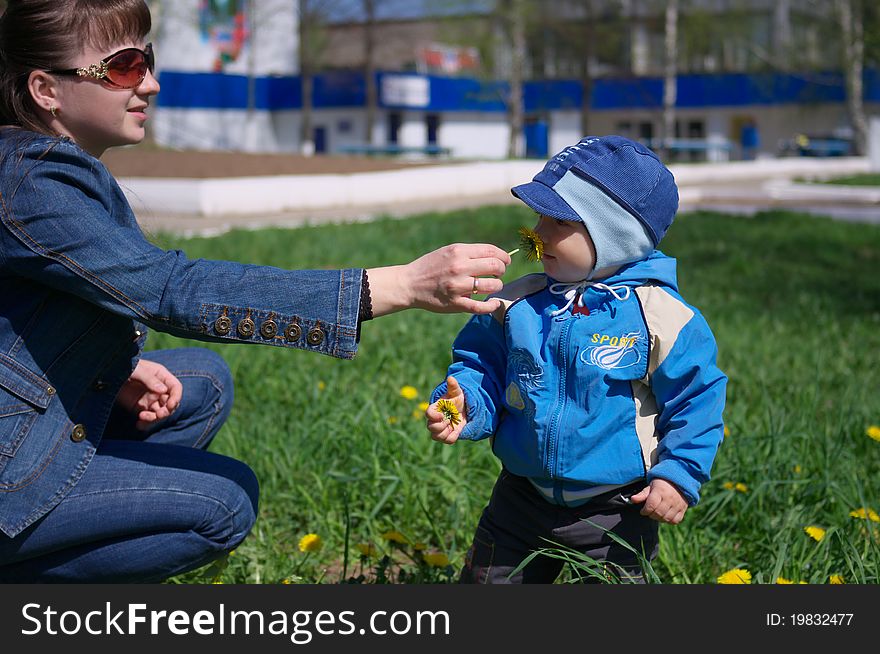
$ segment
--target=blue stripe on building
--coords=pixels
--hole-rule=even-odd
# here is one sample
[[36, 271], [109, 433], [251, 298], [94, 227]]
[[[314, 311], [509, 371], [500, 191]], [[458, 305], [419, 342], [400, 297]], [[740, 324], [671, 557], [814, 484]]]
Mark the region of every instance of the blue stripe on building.
[[[680, 75], [677, 84], [677, 104], [678, 108], [826, 103], [844, 102], [845, 97], [844, 77], [838, 73], [819, 73], [791, 74], [767, 73], [763, 74]], [[249, 104], [249, 82], [246, 76], [166, 70], [160, 73], [162, 91], [158, 97], [158, 106], [174, 108], [246, 110]], [[429, 76], [430, 98], [426, 106], [404, 108], [433, 112], [505, 112], [510, 87], [504, 82]], [[603, 78], [594, 81], [590, 108], [597, 110], [630, 109], [659, 109], [662, 105], [663, 80], [659, 78]], [[316, 76], [314, 82], [314, 108], [364, 107], [366, 95], [363, 75], [357, 72], [333, 72]], [[524, 85], [524, 106], [527, 113], [580, 109], [583, 102], [580, 82], [570, 80], [530, 81]], [[261, 77], [254, 80], [253, 91], [254, 107], [258, 110], [289, 110], [302, 108], [301, 79], [295, 77]], [[880, 102], [880, 71], [871, 69], [865, 73], [865, 101]], [[382, 76], [394, 73], [379, 73], [379, 89]], [[397, 108], [380, 102], [381, 107]]]

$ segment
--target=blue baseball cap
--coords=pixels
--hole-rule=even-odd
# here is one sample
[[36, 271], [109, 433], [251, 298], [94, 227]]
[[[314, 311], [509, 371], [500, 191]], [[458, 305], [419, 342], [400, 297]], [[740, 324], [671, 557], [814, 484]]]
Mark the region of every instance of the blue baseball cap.
[[637, 261], [648, 255], [656, 248], [671, 224], [678, 209], [678, 191], [672, 174], [650, 148], [622, 136], [591, 137], [582, 138], [577, 144], [567, 147], [550, 159], [532, 181], [512, 188], [511, 193], [537, 212], [550, 217], [584, 223], [596, 247], [597, 257], [595, 269]]

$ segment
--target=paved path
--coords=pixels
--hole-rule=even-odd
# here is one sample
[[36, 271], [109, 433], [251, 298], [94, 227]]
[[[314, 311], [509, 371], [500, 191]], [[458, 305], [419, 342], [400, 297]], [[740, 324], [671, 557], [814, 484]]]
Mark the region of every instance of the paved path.
[[[822, 170], [825, 177], [851, 173], [855, 170], [867, 170], [867, 161], [847, 160], [821, 162], [809, 161], [734, 162], [725, 166], [695, 165], [673, 169], [679, 182], [681, 199], [680, 211], [703, 209], [747, 215], [770, 209], [783, 209], [830, 216], [843, 220], [880, 224], [880, 188], [800, 183], [796, 180], [804, 175], [803, 171]], [[149, 207], [149, 202], [133, 202], [138, 220], [148, 232], [165, 231], [183, 235], [215, 235], [235, 228], [258, 229], [271, 226], [294, 227], [318, 223], [367, 221], [384, 216], [399, 218], [435, 211], [447, 211], [519, 202], [505, 189], [489, 193], [461, 193], [423, 199], [382, 203], [348, 201], [342, 206], [316, 207], [298, 210], [228, 214], [216, 213], [206, 215], [192, 212], [156, 212]], [[256, 195], [268, 178], [252, 178]], [[363, 178], [344, 178], [343, 183], [363, 183]]]

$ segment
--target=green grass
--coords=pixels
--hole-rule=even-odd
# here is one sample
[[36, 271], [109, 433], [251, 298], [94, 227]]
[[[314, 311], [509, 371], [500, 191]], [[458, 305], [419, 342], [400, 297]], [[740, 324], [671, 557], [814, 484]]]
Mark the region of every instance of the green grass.
[[865, 174], [861, 174], [836, 178], [828, 180], [823, 183], [832, 184], [863, 186], [880, 186], [880, 173], [867, 173]]
[[[719, 574], [734, 567], [748, 568], [755, 583], [772, 583], [778, 575], [796, 581], [827, 584], [830, 574], [841, 574], [848, 583], [880, 582], [880, 523], [850, 518], [850, 511], [864, 506], [880, 512], [880, 443], [866, 436], [866, 427], [880, 423], [880, 228], [774, 211], [747, 218], [705, 213], [680, 215], [661, 248], [679, 260], [679, 284], [686, 298], [702, 310], [718, 339], [720, 367], [730, 376], [725, 417], [729, 430], [700, 503], [677, 527], [661, 525], [661, 549], [652, 573], [663, 583], [713, 583]], [[446, 582], [460, 565], [499, 468], [487, 442], [442, 446], [429, 440], [417, 405], [442, 378], [450, 359], [450, 343], [467, 316], [408, 311], [365, 324], [359, 355], [351, 362], [281, 348], [208, 344], [228, 360], [236, 381], [236, 406], [211, 449], [244, 460], [256, 471], [262, 488], [260, 517], [252, 533], [223, 566], [176, 578], [184, 582], [275, 583], [285, 580], [332, 583], [357, 575], [395, 582]], [[452, 240], [487, 241], [511, 250], [517, 242], [516, 227], [534, 221], [531, 212], [512, 205], [354, 225], [325, 225], [292, 230], [236, 231], [217, 238], [180, 239], [157, 235], [162, 246], [183, 248], [191, 257], [226, 258], [291, 268], [370, 266], [403, 262]], [[452, 567], [434, 569], [408, 560], [409, 548], [393, 546], [380, 535], [390, 529], [448, 555]], [[312, 531], [323, 537], [323, 549], [307, 556], [298, 551], [299, 538]], [[391, 558], [359, 560], [357, 543], [372, 543]], [[193, 343], [153, 332], [148, 345], [155, 349]], [[540, 267], [518, 259], [504, 278], [511, 279]], [[820, 543], [802, 530], [812, 524], [828, 530]], [[398, 394], [403, 385], [416, 386], [421, 397], [408, 401]], [[744, 483], [746, 492], [724, 487]]]

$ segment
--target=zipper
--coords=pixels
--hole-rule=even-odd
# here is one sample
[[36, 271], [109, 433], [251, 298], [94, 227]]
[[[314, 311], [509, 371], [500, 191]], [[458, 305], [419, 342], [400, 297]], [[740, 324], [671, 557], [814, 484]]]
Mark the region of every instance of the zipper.
[[558, 452], [558, 440], [557, 436], [562, 415], [566, 407], [566, 390], [568, 363], [568, 344], [571, 326], [573, 321], [570, 317], [564, 321], [557, 349], [558, 358], [561, 362], [556, 409], [551, 419], [545, 444], [545, 473], [549, 479], [556, 479], [557, 464], [556, 460]]

